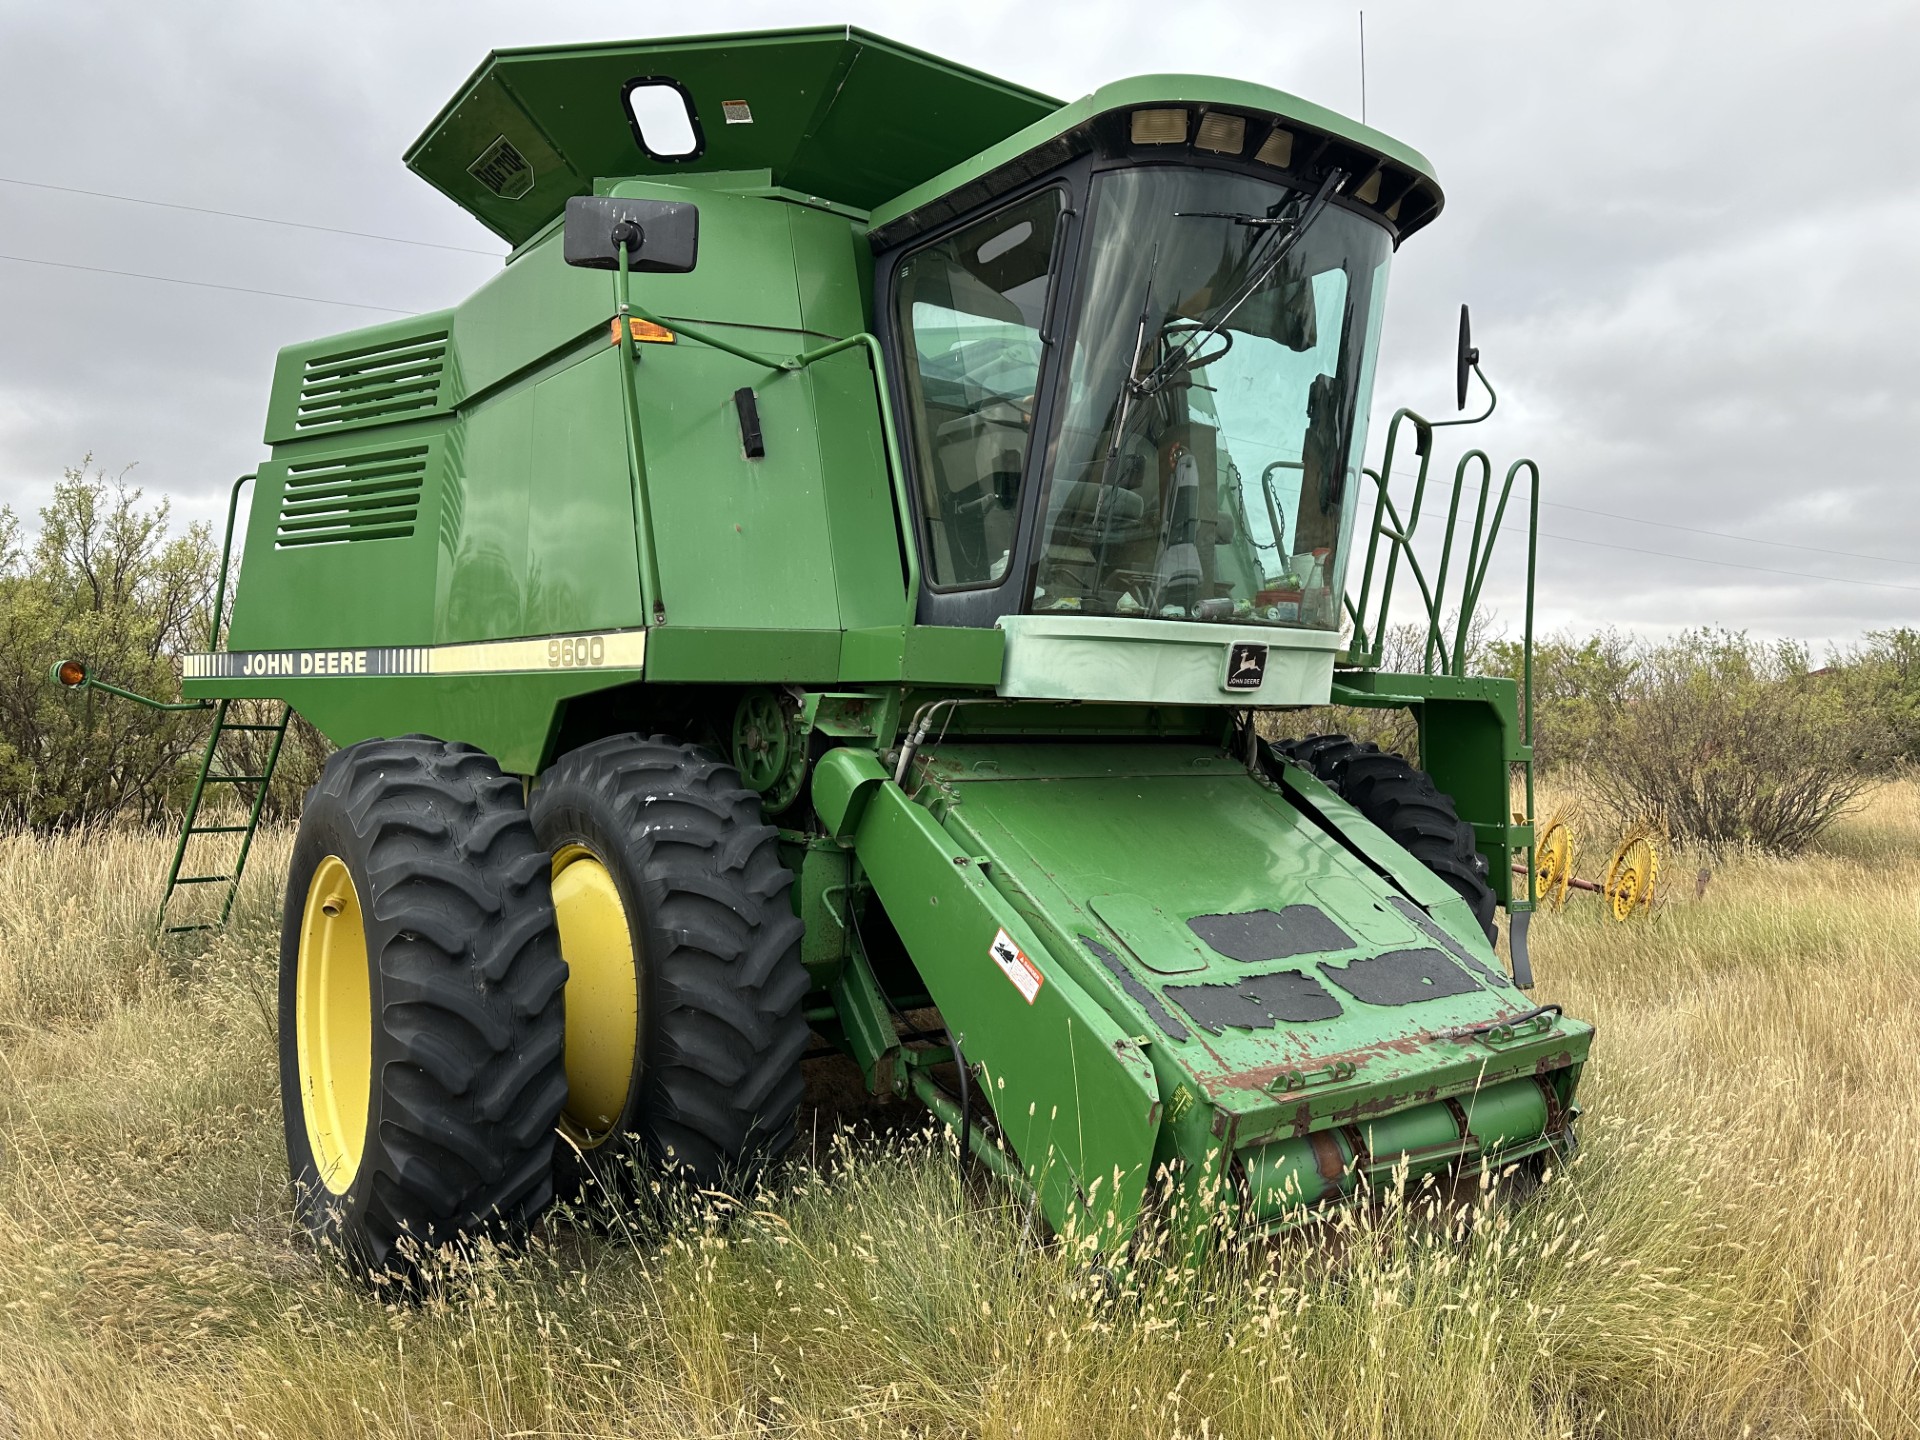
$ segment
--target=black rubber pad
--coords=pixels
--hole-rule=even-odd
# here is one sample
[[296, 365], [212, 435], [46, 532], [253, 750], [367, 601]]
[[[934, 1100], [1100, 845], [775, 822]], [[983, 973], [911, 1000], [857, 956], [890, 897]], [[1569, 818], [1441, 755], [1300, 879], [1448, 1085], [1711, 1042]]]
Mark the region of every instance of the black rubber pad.
[[1279, 1022], [1304, 1023], [1332, 1019], [1344, 1012], [1341, 1003], [1312, 976], [1299, 971], [1283, 971], [1232, 982], [1168, 987], [1165, 993], [1209, 1033], [1218, 1034], [1228, 1027], [1243, 1029], [1271, 1029]]
[[1183, 1041], [1191, 1038], [1191, 1031], [1162, 1004], [1158, 996], [1115, 954], [1101, 942], [1083, 935], [1081, 941], [1106, 967], [1115, 977], [1123, 989], [1170, 1038]]
[[1379, 1006], [1399, 1006], [1471, 992], [1478, 988], [1476, 981], [1440, 949], [1424, 948], [1397, 951], [1340, 965], [1322, 963], [1320, 968], [1327, 977], [1357, 999]]
[[1487, 965], [1414, 902], [1402, 896], [1393, 896], [1390, 902], [1399, 912], [1483, 979], [1494, 985], [1512, 989], [1514, 984], [1507, 975]]
[[1253, 963], [1353, 949], [1355, 941], [1319, 907], [1309, 904], [1293, 904], [1278, 912], [1268, 909], [1239, 913], [1195, 916], [1187, 922], [1191, 930], [1209, 947], [1232, 960]]

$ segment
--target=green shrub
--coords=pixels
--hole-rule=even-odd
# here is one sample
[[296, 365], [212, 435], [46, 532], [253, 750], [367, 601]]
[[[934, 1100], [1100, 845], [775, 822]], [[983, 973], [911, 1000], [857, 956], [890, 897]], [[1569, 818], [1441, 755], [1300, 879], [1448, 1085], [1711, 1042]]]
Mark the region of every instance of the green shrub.
[[1877, 714], [1885, 730], [1881, 758], [1894, 767], [1920, 766], [1920, 629], [1901, 628], [1866, 632], [1861, 644], [1838, 653], [1832, 670], [1845, 689], [1851, 703]]
[[1889, 736], [1883, 714], [1856, 702], [1846, 682], [1832, 671], [1813, 672], [1805, 646], [1789, 641], [1763, 642], [1742, 633], [1698, 629], [1664, 642], [1634, 645], [1631, 672], [1621, 685], [1619, 703], [1590, 717], [1595, 733], [1583, 767], [1600, 799], [1622, 820], [1651, 819], [1675, 836], [1714, 848], [1748, 846], [1785, 853], [1799, 851], [1852, 805], [1883, 771]]
[[[35, 538], [24, 541], [16, 515], [0, 507], [0, 824], [45, 828], [117, 820], [158, 823], [184, 805], [211, 722], [205, 712], [163, 712], [91, 691], [61, 691], [48, 680], [53, 663], [76, 658], [98, 679], [168, 701], [178, 696], [180, 654], [207, 648], [219, 552], [204, 523], [171, 534], [168, 502], [144, 505], [141, 491], [89, 468], [90, 456], [56, 483]], [[314, 778], [327, 746], [303, 723], [290, 733], [266, 812], [273, 817], [292, 810]], [[256, 753], [233, 756], [250, 774], [264, 757], [263, 736], [233, 737]]]
[[[1532, 669], [1534, 696], [1534, 753], [1537, 769], [1546, 772], [1582, 769], [1596, 760], [1607, 741], [1609, 724], [1623, 706], [1638, 666], [1634, 639], [1612, 628], [1583, 637], [1567, 633], [1536, 639]], [[1508, 677], [1524, 686], [1523, 646], [1518, 640], [1499, 639], [1488, 644], [1483, 673]]]

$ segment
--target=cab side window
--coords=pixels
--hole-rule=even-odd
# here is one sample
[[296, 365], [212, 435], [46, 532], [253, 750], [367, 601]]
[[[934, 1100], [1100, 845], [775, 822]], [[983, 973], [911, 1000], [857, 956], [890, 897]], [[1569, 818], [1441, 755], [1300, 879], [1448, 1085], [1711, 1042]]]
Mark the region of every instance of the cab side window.
[[1064, 193], [1045, 190], [911, 254], [900, 264], [895, 291], [915, 449], [924, 567], [932, 589], [958, 589], [997, 585], [1005, 576], [1013, 547], [1043, 347], [1043, 314]]

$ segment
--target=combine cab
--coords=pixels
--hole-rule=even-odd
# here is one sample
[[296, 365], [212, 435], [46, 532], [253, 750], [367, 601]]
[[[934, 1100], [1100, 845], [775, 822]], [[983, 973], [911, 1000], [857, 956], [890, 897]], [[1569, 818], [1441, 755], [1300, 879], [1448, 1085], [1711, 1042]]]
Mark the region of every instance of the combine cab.
[[[1524, 994], [1532, 848], [1529, 732], [1513, 682], [1464, 675], [1464, 636], [1514, 484], [1474, 451], [1455, 472], [1443, 565], [1430, 585], [1411, 545], [1439, 421], [1396, 413], [1377, 475], [1362, 461], [1390, 259], [1443, 204], [1428, 162], [1388, 137], [1273, 89], [1192, 75], [1131, 78], [1067, 104], [850, 29], [494, 53], [407, 154], [407, 164], [514, 247], [501, 273], [454, 309], [286, 348], [279, 358], [240, 565], [229, 633], [184, 666], [190, 701], [291, 706], [340, 746], [304, 808], [286, 900], [280, 1026], [288, 1147], [303, 1217], [375, 1268], [406, 1266], [406, 1245], [529, 1220], [561, 1186], [655, 1169], [722, 1184], [790, 1145], [810, 1034], [843, 1049], [877, 1092], [916, 1093], [1064, 1229], [1124, 1247], [1150, 1187], [1224, 1198], [1246, 1230], [1279, 1228], [1390, 1177], [1521, 1163], [1569, 1143], [1590, 1030]], [[1412, 709], [1424, 768], [1335, 737], [1269, 744], [1260, 715], [1333, 702]], [[1428, 647], [1422, 674], [1377, 669], [1397, 573], [1417, 587]], [[1411, 443], [1420, 475], [1404, 520], [1383, 479]], [[1497, 906], [1510, 911], [1508, 962], [1495, 951]], [[1477, 366], [1462, 325], [1460, 399]], [[187, 839], [251, 830], [196, 823]]]

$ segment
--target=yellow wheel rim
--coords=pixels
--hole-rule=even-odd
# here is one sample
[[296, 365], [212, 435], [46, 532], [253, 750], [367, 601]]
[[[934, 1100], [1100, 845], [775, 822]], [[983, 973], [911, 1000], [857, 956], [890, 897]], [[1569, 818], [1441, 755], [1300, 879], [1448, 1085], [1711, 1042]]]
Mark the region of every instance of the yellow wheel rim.
[[1575, 849], [1573, 833], [1564, 822], [1554, 822], [1547, 828], [1537, 847], [1535, 873], [1535, 900], [1548, 900], [1556, 910], [1564, 902], [1572, 872]]
[[563, 1131], [585, 1149], [609, 1139], [627, 1102], [635, 1066], [639, 1020], [637, 975], [633, 940], [618, 889], [608, 868], [586, 846], [564, 845], [554, 856], [552, 889], [563, 954], [570, 970], [565, 992], [565, 1068], [570, 1095], [561, 1120]]
[[1630, 834], [1615, 852], [1610, 863], [1605, 888], [1605, 896], [1614, 920], [1623, 922], [1631, 917], [1636, 908], [1650, 908], [1658, 869], [1658, 852], [1651, 837], [1641, 832]]
[[364, 1152], [372, 1082], [372, 1005], [370, 969], [362, 909], [351, 875], [342, 859], [328, 854], [315, 870], [304, 902], [296, 967], [295, 998], [297, 1063], [307, 1139], [321, 1183], [334, 1195], [344, 1194], [356, 1176]]

